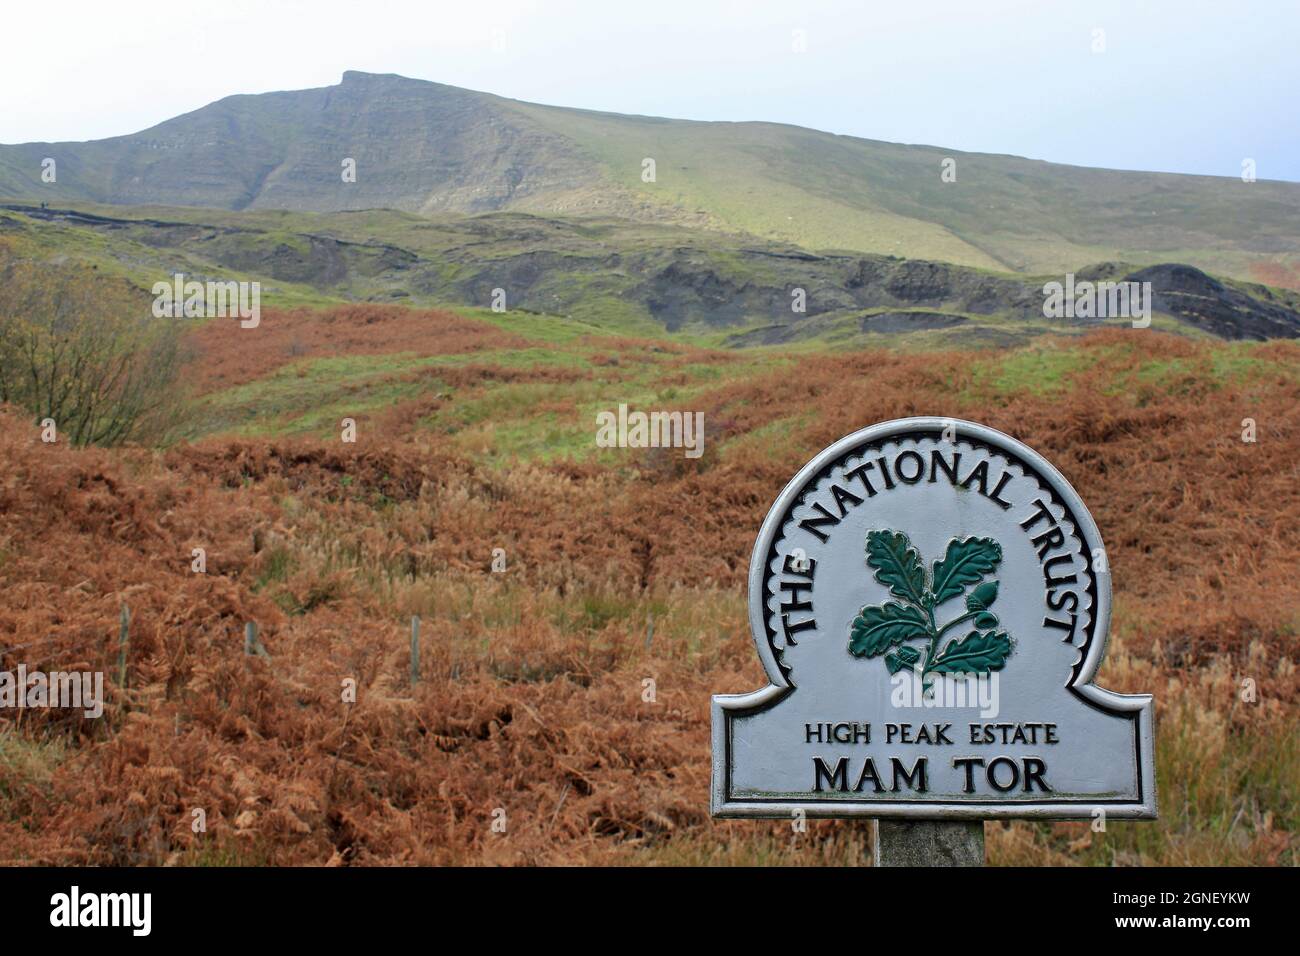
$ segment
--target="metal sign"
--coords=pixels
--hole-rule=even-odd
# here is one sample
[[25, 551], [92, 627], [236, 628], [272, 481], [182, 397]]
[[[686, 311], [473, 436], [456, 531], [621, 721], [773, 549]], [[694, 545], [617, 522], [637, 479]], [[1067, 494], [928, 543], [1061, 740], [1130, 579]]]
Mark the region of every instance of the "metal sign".
[[953, 419], [915, 418], [882, 423], [849, 435], [814, 457], [783, 490], [762, 524], [750, 563], [749, 596], [751, 630], [770, 685], [754, 693], [713, 697], [713, 814], [722, 817], [847, 816], [945, 818], [1027, 817], [1048, 818], [1155, 817], [1153, 698], [1113, 694], [1092, 684], [1106, 645], [1111, 585], [1100, 534], [1078, 495], [1052, 465], [1028, 447], [992, 428]]

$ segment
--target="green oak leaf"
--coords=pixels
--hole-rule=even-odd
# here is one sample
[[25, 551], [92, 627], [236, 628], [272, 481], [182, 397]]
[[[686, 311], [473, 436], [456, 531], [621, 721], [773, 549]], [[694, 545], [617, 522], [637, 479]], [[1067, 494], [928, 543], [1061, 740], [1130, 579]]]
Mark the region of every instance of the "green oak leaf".
[[946, 673], [984, 673], [1002, 669], [1011, 651], [1011, 641], [1005, 632], [984, 632], [972, 631], [967, 637], [951, 641], [928, 667], [927, 671]]
[[950, 540], [943, 560], [934, 563], [932, 587], [936, 605], [961, 594], [967, 586], [977, 583], [986, 574], [995, 570], [1002, 557], [1002, 547], [991, 538], [969, 538]]
[[917, 608], [893, 602], [864, 607], [851, 624], [849, 648], [852, 654], [859, 657], [873, 657], [885, 652], [892, 646], [916, 638], [925, 638], [929, 636], [926, 617], [922, 611]]
[[904, 645], [899, 647], [885, 657], [886, 665], [891, 675], [905, 668], [914, 668], [921, 656], [919, 651], [913, 647]]
[[999, 585], [997, 581], [990, 581], [978, 585], [966, 598], [966, 608], [971, 611], [983, 611], [988, 609], [996, 600]]
[[925, 589], [925, 574], [918, 551], [914, 548], [906, 534], [887, 531], [870, 531], [867, 535], [867, 564], [874, 569], [876, 579], [882, 584], [886, 585], [894, 595], [922, 606]]

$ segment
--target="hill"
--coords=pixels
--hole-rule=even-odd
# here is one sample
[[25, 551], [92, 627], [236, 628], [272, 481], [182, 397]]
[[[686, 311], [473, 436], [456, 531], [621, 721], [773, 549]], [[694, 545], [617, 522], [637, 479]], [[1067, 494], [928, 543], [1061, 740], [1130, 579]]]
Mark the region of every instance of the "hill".
[[[1019, 343], [1047, 332], [1077, 333], [1101, 324], [1101, 319], [1044, 318], [1044, 284], [1052, 278], [878, 255], [810, 252], [794, 245], [673, 225], [594, 217], [577, 218], [504, 212], [430, 218], [385, 211], [325, 214], [120, 207], [43, 208], [0, 203], [0, 238], [24, 255], [45, 261], [75, 257], [146, 289], [180, 271], [195, 277], [255, 279], [263, 283], [268, 302], [282, 306], [354, 302], [386, 302], [488, 309], [499, 291], [505, 310], [569, 318], [595, 331], [652, 336], [686, 336], [695, 341], [741, 346], [801, 343], [988, 346]], [[1300, 337], [1300, 294], [1236, 280], [1221, 280], [1186, 264], [1164, 263], [1144, 268], [1110, 261], [1078, 270], [1078, 280], [1151, 283], [1153, 326], [1196, 336], [1257, 340]], [[1105, 323], [1130, 325], [1131, 319], [1111, 317]]]
[[[335, 211], [386, 208], [423, 215], [501, 211], [674, 223], [747, 234], [813, 249], [893, 255], [1010, 271], [1060, 272], [1098, 261], [1180, 262], [1228, 276], [1300, 289], [1300, 184], [1090, 169], [1013, 157], [880, 142], [776, 124], [681, 121], [542, 106], [420, 80], [348, 71], [336, 87], [229, 97], [139, 133], [86, 143], [36, 143], [0, 146], [0, 196], [63, 203], [198, 205], [234, 210]], [[41, 162], [56, 159], [57, 182], [41, 182]], [[941, 162], [955, 159], [956, 182], [941, 181]], [[342, 163], [356, 161], [356, 182], [343, 182]], [[654, 182], [642, 181], [645, 159], [655, 160]]]
[[[740, 825], [708, 818], [709, 694], [753, 690], [763, 678], [748, 635], [744, 581], [754, 530], [775, 495], [809, 454], [864, 422], [925, 413], [985, 421], [1041, 448], [1080, 491], [1102, 527], [1115, 588], [1111, 643], [1099, 683], [1118, 692], [1154, 692], [1159, 703], [1159, 821], [1008, 823], [987, 828], [993, 864], [1194, 865], [1296, 864], [1300, 818], [1294, 641], [1300, 593], [1292, 528], [1300, 512], [1293, 454], [1300, 421], [1297, 343], [1202, 343], [1156, 332], [1102, 331], [1068, 342], [986, 354], [859, 351], [792, 358], [770, 351], [718, 351], [647, 340], [517, 341], [448, 314], [419, 317], [436, 334], [412, 342], [401, 306], [343, 308], [312, 324], [337, 330], [327, 343], [306, 333], [295, 357], [269, 316], [253, 363], [244, 337], [206, 326], [196, 387], [251, 414], [240, 431], [166, 449], [79, 449], [42, 443], [30, 416], [0, 409], [0, 636], [0, 666], [104, 670], [108, 700], [103, 720], [41, 707], [0, 725], [0, 845], [9, 864], [131, 864], [862, 863], [862, 828], [846, 821], [813, 821], [798, 835], [783, 820]], [[708, 434], [704, 457], [595, 447], [592, 409], [620, 403], [703, 410]], [[124, 601], [132, 610], [126, 680], [117, 687], [118, 614]], [[409, 620], [421, 616], [420, 682], [409, 683]], [[243, 653], [244, 622], [257, 621], [268, 659]], [[1240, 440], [1243, 410], [1259, 410], [1259, 441]], [[356, 416], [358, 442], [338, 442], [340, 415]], [[498, 807], [509, 817], [508, 835], [491, 832]], [[206, 548], [206, 572], [193, 573], [193, 548]], [[1258, 697], [1241, 701], [1243, 679], [1257, 681]], [[205, 809], [206, 830], [192, 829], [192, 808]], [[356, 705], [339, 698], [352, 678]]]

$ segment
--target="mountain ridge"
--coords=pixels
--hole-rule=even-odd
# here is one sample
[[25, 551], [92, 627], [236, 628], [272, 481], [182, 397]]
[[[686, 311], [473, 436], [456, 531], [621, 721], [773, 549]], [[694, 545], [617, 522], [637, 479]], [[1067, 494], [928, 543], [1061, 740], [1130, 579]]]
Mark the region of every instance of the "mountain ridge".
[[[1300, 184], [1067, 166], [1005, 154], [970, 153], [922, 144], [897, 144], [758, 120], [727, 122], [671, 119], [537, 104], [418, 79], [348, 70], [336, 85], [304, 90], [232, 95], [134, 134], [77, 143], [34, 143], [0, 146], [0, 198], [322, 212], [390, 208], [423, 215], [517, 211], [543, 215], [602, 216], [687, 225], [793, 243], [804, 248], [885, 254], [1025, 273], [1062, 271], [1096, 261], [1121, 260], [1142, 264], [1176, 261], [1237, 278], [1300, 288]], [[41, 182], [41, 162], [48, 155], [57, 162], [57, 182]], [[342, 180], [345, 159], [356, 161], [356, 183]], [[941, 180], [942, 163], [954, 160], [956, 181]], [[654, 181], [644, 182], [645, 160], [654, 160]]]

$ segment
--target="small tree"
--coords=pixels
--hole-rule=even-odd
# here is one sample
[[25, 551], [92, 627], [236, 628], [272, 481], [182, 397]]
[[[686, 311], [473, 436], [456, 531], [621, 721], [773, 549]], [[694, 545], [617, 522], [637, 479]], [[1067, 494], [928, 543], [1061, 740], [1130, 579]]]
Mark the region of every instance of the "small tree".
[[162, 433], [162, 412], [174, 396], [180, 357], [180, 327], [174, 320], [153, 318], [148, 295], [123, 280], [107, 278], [84, 266], [35, 261], [17, 257], [0, 243], [0, 400], [23, 406], [39, 418], [53, 418], [61, 435], [76, 445], [121, 443], [131, 439], [149, 439]]

